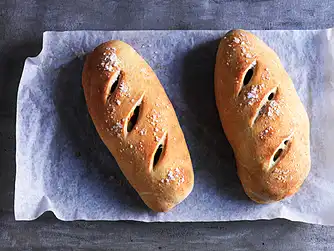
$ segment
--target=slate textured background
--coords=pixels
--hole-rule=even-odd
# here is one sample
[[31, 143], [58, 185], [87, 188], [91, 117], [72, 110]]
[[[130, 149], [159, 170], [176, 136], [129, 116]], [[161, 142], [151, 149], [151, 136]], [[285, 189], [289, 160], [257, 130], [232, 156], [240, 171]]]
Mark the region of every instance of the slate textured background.
[[83, 0], [79, 1], [25, 0], [0, 0], [0, 249], [27, 250], [80, 250], [84, 249], [99, 250], [252, 250], [334, 250], [334, 227], [311, 225], [281, 220], [245, 222], [211, 223], [156, 223], [150, 224], [134, 222], [61, 222], [55, 219], [52, 214], [46, 214], [34, 222], [15, 222], [13, 214], [13, 202], [15, 170], [15, 122], [17, 89], [24, 61], [27, 56], [36, 56], [41, 49], [42, 32], [46, 30], [70, 30], [87, 29], [110, 30], [161, 29], [230, 29], [234, 28], [255, 29], [321, 29], [334, 27], [334, 1], [328, 0], [319, 1], [285, 0], [181, 0], [167, 1], [161, 0], [95, 1]]

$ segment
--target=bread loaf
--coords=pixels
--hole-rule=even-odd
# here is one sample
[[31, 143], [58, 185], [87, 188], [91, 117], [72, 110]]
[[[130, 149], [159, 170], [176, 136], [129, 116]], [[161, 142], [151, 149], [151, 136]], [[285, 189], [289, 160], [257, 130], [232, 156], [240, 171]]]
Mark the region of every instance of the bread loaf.
[[191, 160], [184, 136], [173, 107], [157, 77], [153, 71], [143, 58], [129, 45], [124, 42], [113, 40], [99, 46], [87, 57], [82, 74], [82, 83], [89, 112], [99, 135], [116, 160], [120, 168], [129, 182], [139, 194], [143, 201], [154, 211], [168, 211], [187, 197], [193, 188], [194, 178]]
[[217, 54], [215, 69], [215, 94], [217, 106], [224, 131], [234, 151], [237, 167], [237, 172], [246, 193], [251, 199], [259, 203], [268, 203], [280, 200], [297, 192], [309, 173], [310, 163], [309, 120], [306, 112], [290, 78], [281, 63], [279, 58], [274, 51], [253, 34], [242, 30], [234, 30], [227, 33], [221, 40]]

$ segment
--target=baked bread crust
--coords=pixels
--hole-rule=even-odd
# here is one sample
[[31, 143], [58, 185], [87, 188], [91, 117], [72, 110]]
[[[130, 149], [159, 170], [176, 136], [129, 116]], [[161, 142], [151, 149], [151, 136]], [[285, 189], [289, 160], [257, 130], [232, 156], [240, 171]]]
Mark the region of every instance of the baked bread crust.
[[216, 58], [215, 73], [215, 91], [216, 103], [224, 131], [233, 149], [236, 159], [238, 175], [246, 193], [251, 199], [259, 203], [268, 203], [280, 200], [297, 192], [309, 173], [311, 160], [310, 159], [309, 121], [306, 111], [294, 87], [292, 81], [283, 67], [277, 54], [262, 41], [251, 33], [241, 30], [232, 30], [223, 37], [220, 43]]
[[184, 136], [173, 107], [157, 77], [153, 71], [143, 58], [129, 45], [121, 41], [113, 40], [100, 45], [91, 53], [87, 56], [82, 75], [82, 83], [89, 112], [98, 133], [103, 141], [114, 157], [125, 176], [146, 204], [153, 210], [159, 212], [164, 212], [171, 209], [187, 197], [192, 190], [194, 182], [194, 177], [191, 160]]

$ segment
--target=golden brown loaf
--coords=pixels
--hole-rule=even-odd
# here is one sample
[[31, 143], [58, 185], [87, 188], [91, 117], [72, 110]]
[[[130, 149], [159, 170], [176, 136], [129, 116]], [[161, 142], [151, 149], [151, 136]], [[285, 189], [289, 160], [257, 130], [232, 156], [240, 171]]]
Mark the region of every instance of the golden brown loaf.
[[146, 204], [154, 211], [168, 211], [187, 197], [193, 188], [194, 178], [191, 160], [184, 136], [177, 119], [174, 109], [156, 75], [143, 58], [129, 45], [121, 41], [109, 41], [99, 46], [87, 57], [82, 76], [82, 82], [89, 112], [99, 135], [114, 157], [125, 176]]
[[292, 82], [275, 52], [253, 34], [242, 30], [234, 30], [227, 33], [222, 39], [217, 53], [215, 71], [215, 93], [217, 106], [224, 131], [233, 149], [235, 155], [239, 177], [246, 193], [253, 200], [260, 203], [268, 203], [280, 200], [297, 192], [309, 173], [310, 165], [309, 120], [306, 112], [299, 98]]

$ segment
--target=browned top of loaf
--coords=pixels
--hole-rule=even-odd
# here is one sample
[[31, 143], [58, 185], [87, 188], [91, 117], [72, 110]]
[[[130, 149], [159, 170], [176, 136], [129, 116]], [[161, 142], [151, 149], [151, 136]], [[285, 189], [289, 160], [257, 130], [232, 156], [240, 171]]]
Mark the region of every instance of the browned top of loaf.
[[253, 34], [242, 30], [233, 30], [225, 35], [221, 41], [217, 54], [215, 73], [215, 83], [216, 101], [225, 133], [234, 151], [237, 162], [239, 176], [248, 195], [253, 199], [259, 202], [267, 202], [279, 200], [295, 192], [305, 179], [310, 169], [309, 124], [308, 117], [291, 80], [274, 51]]
[[[129, 45], [121, 41], [110, 41], [97, 47], [88, 57], [85, 64], [83, 74], [83, 85], [88, 108], [97, 130], [101, 138], [113, 155], [129, 182], [136, 190], [147, 205], [155, 211], [167, 211], [183, 200], [191, 192], [193, 185], [193, 173], [191, 161], [185, 140], [172, 105], [154, 72], [142, 57]], [[134, 126], [128, 126], [130, 120], [134, 122]], [[160, 155], [158, 149], [160, 145], [163, 149]], [[137, 120], [134, 115], [138, 115]]]

